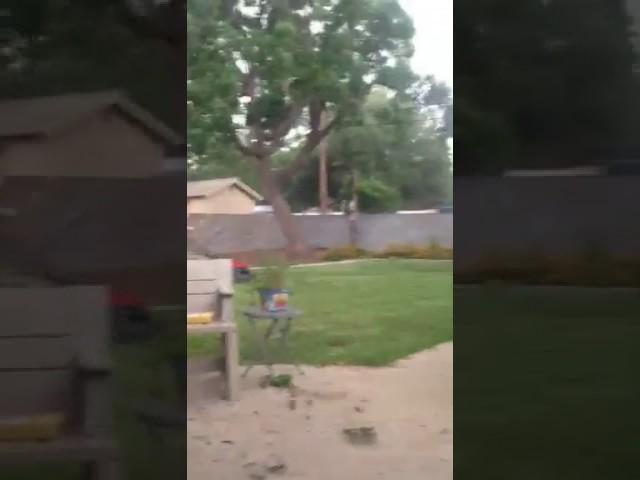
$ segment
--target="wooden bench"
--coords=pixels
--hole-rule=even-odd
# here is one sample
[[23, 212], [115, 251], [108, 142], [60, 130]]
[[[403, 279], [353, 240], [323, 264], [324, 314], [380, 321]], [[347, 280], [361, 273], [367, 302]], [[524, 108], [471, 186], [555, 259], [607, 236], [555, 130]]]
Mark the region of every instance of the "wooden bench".
[[86, 466], [87, 478], [98, 480], [111, 480], [116, 478], [117, 460], [113, 427], [113, 417], [110, 378], [112, 368], [110, 354], [110, 330], [106, 290], [100, 287], [83, 286], [66, 288], [0, 288], [0, 385], [4, 386], [0, 400], [0, 413], [2, 417], [26, 416], [52, 413], [65, 415], [65, 423], [62, 433], [56, 439], [41, 441], [0, 442], [0, 464], [9, 465], [77, 462]]
[[222, 363], [223, 374], [225, 378], [226, 396], [227, 400], [237, 400], [239, 393], [239, 380], [238, 337], [233, 308], [233, 270], [231, 261], [227, 259], [205, 260], [187, 260], [187, 314], [194, 314], [214, 312], [213, 322], [205, 325], [188, 325], [188, 334], [201, 334], [214, 333], [221, 334], [222, 345], [224, 356]]

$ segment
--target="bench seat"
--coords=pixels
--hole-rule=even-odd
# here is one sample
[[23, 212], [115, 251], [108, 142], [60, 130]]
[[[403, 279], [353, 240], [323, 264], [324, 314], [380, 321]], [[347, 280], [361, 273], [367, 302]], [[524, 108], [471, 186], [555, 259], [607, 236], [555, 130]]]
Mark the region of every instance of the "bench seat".
[[89, 462], [98, 459], [115, 459], [117, 451], [115, 442], [102, 438], [94, 438], [79, 435], [75, 436], [65, 436], [55, 440], [42, 442], [0, 442], [0, 463], [7, 464], [15, 463], [20, 464], [31, 462], [35, 459], [44, 462]]
[[107, 292], [104, 288], [93, 286], [76, 286], [72, 287], [0, 288], [0, 384], [6, 387], [0, 396], [0, 409], [7, 418], [30, 417], [60, 413], [67, 419], [65, 429], [53, 439], [38, 441], [0, 441], [0, 464], [14, 465], [48, 463], [80, 463], [87, 467], [87, 478], [93, 480], [115, 480], [119, 475], [119, 462], [114, 429], [111, 377], [112, 366]]
[[199, 325], [188, 325], [187, 330], [187, 334], [198, 334], [221, 333], [236, 332], [237, 328], [236, 324], [232, 322], [215, 322], [215, 321], [209, 324]]
[[224, 353], [223, 372], [225, 378], [226, 394], [228, 400], [235, 400], [239, 397], [238, 350], [238, 337], [233, 308], [233, 273], [232, 262], [228, 259], [217, 259], [213, 260], [187, 260], [187, 315], [213, 313], [213, 322], [206, 324], [187, 324], [187, 335], [212, 334], [220, 334]]

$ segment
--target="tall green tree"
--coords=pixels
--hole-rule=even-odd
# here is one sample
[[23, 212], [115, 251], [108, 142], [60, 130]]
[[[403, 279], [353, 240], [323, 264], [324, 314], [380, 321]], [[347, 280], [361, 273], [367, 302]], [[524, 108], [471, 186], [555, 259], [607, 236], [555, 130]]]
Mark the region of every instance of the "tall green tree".
[[[357, 179], [357, 190], [360, 210], [367, 212], [392, 211], [399, 208], [428, 208], [450, 201], [451, 197], [452, 172], [447, 142], [447, 133], [443, 126], [443, 109], [448, 106], [449, 94], [419, 102], [413, 94], [397, 95], [385, 88], [377, 88], [372, 91], [364, 105], [361, 114], [338, 126], [329, 140], [330, 178], [330, 192], [336, 208], [352, 199], [354, 172]], [[287, 193], [298, 208], [316, 206], [317, 169], [311, 167], [297, 177]]]
[[634, 58], [626, 0], [518, 0], [456, 0], [454, 7], [455, 22], [456, 94], [455, 120], [457, 153], [456, 172], [462, 174], [497, 172], [505, 168], [559, 166], [587, 161], [602, 149], [625, 141], [630, 125], [630, 100], [639, 86], [633, 75]]
[[186, 130], [184, 87], [185, 0], [170, 0], [166, 2], [154, 2], [150, 0], [104, 0], [88, 2], [84, 0], [8, 0], [0, 5], [0, 95], [5, 98], [51, 95], [118, 88], [126, 91], [133, 99], [180, 133]]
[[[308, 165], [315, 148], [335, 127], [355, 114], [376, 83], [397, 90], [406, 90], [414, 82], [408, 62], [413, 53], [412, 39], [414, 34], [412, 22], [396, 0], [222, 0], [216, 1], [188, 0], [188, 39], [189, 45], [188, 100], [190, 119], [196, 119], [197, 129], [189, 134], [190, 155], [197, 161], [211, 148], [232, 145], [255, 164], [263, 193], [274, 209], [274, 213], [288, 242], [290, 252], [295, 254], [306, 249], [292, 221], [291, 210], [282, 192], [294, 176]], [[281, 158], [287, 163], [275, 163], [274, 157], [281, 152], [294, 152]], [[320, 121], [323, 113], [332, 119], [325, 124]]]

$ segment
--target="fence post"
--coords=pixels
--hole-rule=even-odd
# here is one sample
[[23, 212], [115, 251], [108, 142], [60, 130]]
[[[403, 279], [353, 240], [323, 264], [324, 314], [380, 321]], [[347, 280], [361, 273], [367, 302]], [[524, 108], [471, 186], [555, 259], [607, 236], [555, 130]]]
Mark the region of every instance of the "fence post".
[[357, 214], [354, 210], [348, 213], [348, 216], [349, 240], [350, 245], [354, 247], [359, 247], [358, 223], [358, 219]]

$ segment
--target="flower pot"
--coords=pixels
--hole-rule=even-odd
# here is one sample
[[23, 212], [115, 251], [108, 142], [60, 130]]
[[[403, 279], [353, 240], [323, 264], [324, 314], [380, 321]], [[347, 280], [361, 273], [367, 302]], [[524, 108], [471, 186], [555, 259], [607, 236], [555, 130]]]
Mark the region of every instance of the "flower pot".
[[289, 291], [284, 289], [259, 289], [258, 291], [260, 298], [262, 309], [269, 312], [276, 312], [289, 310]]

